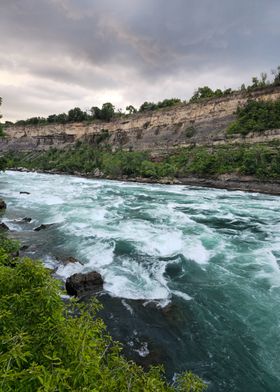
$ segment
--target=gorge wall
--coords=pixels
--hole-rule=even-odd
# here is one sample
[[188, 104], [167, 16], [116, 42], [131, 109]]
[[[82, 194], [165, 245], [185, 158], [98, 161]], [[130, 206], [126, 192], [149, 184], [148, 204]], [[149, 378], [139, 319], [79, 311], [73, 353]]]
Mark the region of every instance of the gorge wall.
[[40, 126], [11, 126], [5, 129], [6, 137], [0, 141], [0, 152], [15, 151], [45, 150], [51, 147], [62, 148], [71, 145], [79, 140], [94, 144], [105, 143], [111, 145], [113, 149], [121, 148], [125, 150], [142, 151], [149, 151], [155, 154], [164, 154], [174, 149], [195, 145], [215, 145], [229, 143], [250, 143], [265, 142], [273, 140], [280, 140], [280, 130], [270, 130], [265, 132], [248, 134], [245, 138], [240, 135], [226, 135], [226, 128], [235, 118], [235, 112], [238, 107], [245, 104], [249, 99], [260, 100], [275, 100], [280, 99], [280, 87], [271, 87], [249, 93], [235, 93], [229, 96], [190, 104], [181, 104], [174, 107], [136, 114], [116, 119], [110, 122], [97, 121], [90, 123], [51, 124]]

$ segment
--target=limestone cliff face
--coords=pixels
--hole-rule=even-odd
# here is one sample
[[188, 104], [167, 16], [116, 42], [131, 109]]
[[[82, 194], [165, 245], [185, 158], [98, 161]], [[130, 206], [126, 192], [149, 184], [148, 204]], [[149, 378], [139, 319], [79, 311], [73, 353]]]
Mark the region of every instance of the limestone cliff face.
[[171, 108], [132, 115], [125, 118], [117, 119], [111, 122], [77, 123], [61, 125], [59, 124], [39, 126], [13, 126], [6, 129], [7, 139], [0, 141], [0, 151], [18, 150], [22, 151], [39, 150], [47, 149], [51, 147], [62, 148], [70, 145], [79, 140], [86, 140], [92, 144], [105, 143], [110, 144], [113, 149], [122, 148], [126, 150], [150, 151], [156, 154], [161, 154], [177, 148], [192, 145], [214, 145], [228, 143], [254, 143], [280, 139], [280, 130], [272, 130], [260, 133], [249, 134], [245, 138], [238, 135], [228, 138], [225, 131], [230, 122], [234, 121], [237, 107], [245, 104], [249, 99], [262, 100], [275, 100], [280, 99], [280, 87], [274, 87], [253, 92], [249, 94], [236, 93], [228, 97], [205, 101], [194, 104], [184, 104]]

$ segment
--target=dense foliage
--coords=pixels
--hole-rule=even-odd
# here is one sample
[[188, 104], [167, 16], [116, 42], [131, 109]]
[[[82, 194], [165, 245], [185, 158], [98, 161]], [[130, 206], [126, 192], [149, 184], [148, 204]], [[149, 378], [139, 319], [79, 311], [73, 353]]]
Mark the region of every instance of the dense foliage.
[[5, 170], [7, 162], [6, 158], [5, 157], [1, 157], [0, 155], [0, 172], [4, 170]]
[[233, 90], [230, 88], [223, 90], [219, 89], [213, 90], [208, 86], [200, 87], [195, 91], [193, 96], [191, 97], [190, 102], [198, 102], [205, 99], [209, 99], [222, 97], [230, 95], [236, 92], [249, 92], [260, 89], [272, 86], [280, 86], [280, 65], [276, 70], [272, 70], [273, 79], [269, 81], [267, 73], [261, 73], [260, 77], [252, 77], [252, 81], [250, 85], [246, 86], [243, 83], [240, 88], [241, 89]]
[[48, 392], [85, 391], [136, 391], [156, 391], [175, 391], [202, 392], [206, 387], [198, 377], [189, 372], [182, 374], [171, 387], [165, 380], [162, 369], [158, 367], [151, 368], [149, 372], [144, 372], [141, 367], [121, 356], [120, 345], [113, 341], [106, 331], [103, 321], [96, 314], [101, 306], [94, 300], [87, 308], [73, 300], [66, 302], [61, 299], [60, 283], [53, 278], [50, 273], [40, 262], [29, 259], [17, 257], [18, 244], [8, 240], [0, 232], [0, 378], [1, 392], [14, 392], [43, 391]]
[[[38, 125], [55, 124], [53, 123], [61, 124], [65, 124], [73, 122], [82, 122], [86, 121], [91, 122], [96, 120], [107, 121], [107, 122], [113, 119], [114, 117], [125, 116], [125, 115], [121, 110], [117, 112], [115, 111], [115, 107], [109, 102], [103, 104], [101, 108], [94, 106], [88, 111], [83, 111], [78, 106], [68, 111], [68, 113], [52, 114], [46, 118], [42, 117], [34, 117], [24, 120], [20, 120], [15, 123], [15, 125]], [[181, 99], [173, 98], [171, 99], [166, 99], [157, 103], [145, 102], [140, 106], [139, 111], [140, 112], [150, 111], [173, 106], [177, 104], [181, 103]], [[131, 105], [130, 105], [125, 108], [129, 115], [137, 113], [137, 109]], [[5, 125], [9, 126], [14, 124], [10, 122], [6, 122]]]
[[194, 94], [190, 100], [192, 103], [198, 102], [204, 99], [218, 98], [221, 97], [229, 95], [233, 92], [231, 89], [227, 89], [223, 91], [221, 89], [213, 90], [209, 87], [208, 86], [204, 86], [197, 89]]
[[252, 145], [222, 146], [213, 148], [201, 147], [184, 148], [172, 154], [158, 162], [151, 159], [148, 153], [142, 152], [135, 152], [119, 151], [112, 153], [111, 151], [86, 144], [77, 144], [74, 148], [63, 150], [52, 149], [48, 151], [29, 154], [25, 153], [11, 154], [5, 159], [9, 168], [22, 166], [29, 169], [56, 170], [71, 174], [77, 172], [93, 175], [96, 169], [111, 178], [118, 178], [122, 176], [133, 177], [141, 176], [147, 178], [159, 179], [164, 177], [179, 178], [190, 175], [211, 176], [228, 173], [232, 173], [255, 176], [262, 179], [280, 179], [280, 144], [275, 143], [265, 145], [259, 144]]
[[172, 98], [170, 99], [166, 99], [157, 103], [149, 102], [145, 102], [140, 106], [139, 111], [139, 112], [143, 112], [148, 111], [155, 110], [163, 108], [169, 107], [182, 103], [182, 102], [180, 99], [176, 98]]
[[236, 133], [240, 133], [244, 135], [250, 132], [255, 131], [262, 131], [270, 129], [275, 129], [280, 128], [280, 100], [274, 102], [272, 101], [250, 101], [243, 107], [238, 108], [237, 113], [237, 120], [232, 123], [228, 128], [228, 134]]
[[[116, 115], [114, 106], [109, 102], [103, 104], [101, 109], [97, 107], [92, 107], [89, 112], [83, 111], [78, 107], [76, 107], [68, 111], [68, 113], [52, 114], [46, 118], [42, 117], [34, 117], [24, 120], [20, 120], [15, 123], [15, 125], [43, 125], [56, 123], [59, 124], [65, 124], [73, 122], [93, 121], [96, 120], [109, 121]], [[8, 126], [13, 124], [10, 122], [4, 123]]]

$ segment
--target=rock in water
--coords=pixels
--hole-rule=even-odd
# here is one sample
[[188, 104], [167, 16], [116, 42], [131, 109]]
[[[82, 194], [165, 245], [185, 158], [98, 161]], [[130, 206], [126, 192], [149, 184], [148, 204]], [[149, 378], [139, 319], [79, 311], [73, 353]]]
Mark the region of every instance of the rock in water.
[[0, 230], [7, 231], [9, 231], [10, 230], [8, 226], [4, 223], [1, 223], [0, 226]]
[[0, 210], [2, 210], [6, 209], [7, 206], [6, 205], [5, 201], [1, 199], [0, 200]]
[[81, 264], [81, 262], [75, 258], [71, 256], [68, 257], [61, 260], [61, 261], [63, 264], [65, 266], [69, 264], [77, 263]]
[[24, 251], [28, 249], [29, 247], [29, 245], [25, 245], [27, 244], [23, 245], [20, 247], [20, 251]]
[[44, 230], [52, 226], [54, 224], [41, 224], [41, 225], [35, 228], [34, 231], [39, 231]]
[[26, 223], [30, 223], [32, 220], [33, 219], [29, 217], [25, 217], [19, 222]]
[[94, 271], [91, 272], [83, 274], [81, 273], [77, 273], [67, 278], [66, 283], [66, 290], [69, 295], [79, 296], [79, 295], [84, 293], [84, 292], [100, 290], [103, 286], [103, 282], [104, 282], [102, 277], [98, 272]]

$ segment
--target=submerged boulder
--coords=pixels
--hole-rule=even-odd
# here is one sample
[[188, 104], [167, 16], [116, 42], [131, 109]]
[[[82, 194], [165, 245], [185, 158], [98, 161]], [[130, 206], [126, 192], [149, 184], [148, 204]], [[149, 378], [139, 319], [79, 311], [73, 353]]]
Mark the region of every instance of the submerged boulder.
[[0, 199], [0, 210], [3, 210], [7, 208], [7, 206], [4, 200]]
[[25, 223], [30, 223], [32, 220], [33, 219], [29, 217], [26, 217], [22, 218], [20, 222]]
[[72, 264], [77, 263], [82, 264], [79, 260], [74, 257], [70, 256], [63, 258], [62, 259], [57, 257], [56, 256], [57, 261], [61, 263], [65, 266], [69, 264]]
[[90, 291], [94, 291], [102, 289], [104, 281], [102, 277], [99, 272], [93, 271], [88, 273], [83, 274], [81, 273], [77, 273], [67, 278], [66, 283], [66, 290], [69, 295], [79, 296], [80, 295], [86, 292]]
[[35, 228], [34, 231], [39, 231], [44, 230], [54, 225], [52, 224], [41, 224], [41, 225]]
[[16, 218], [15, 222], [20, 224], [25, 223], [30, 223], [32, 220], [32, 218], [28, 217], [23, 217], [25, 218], [17, 219]]

